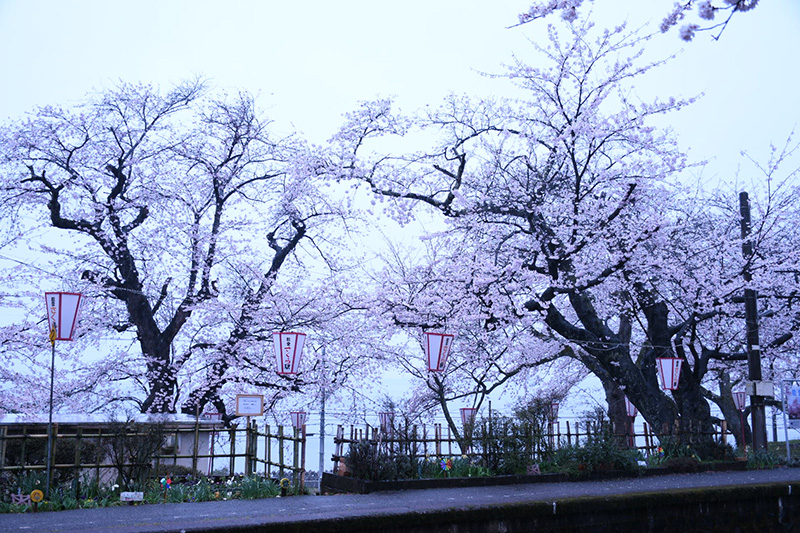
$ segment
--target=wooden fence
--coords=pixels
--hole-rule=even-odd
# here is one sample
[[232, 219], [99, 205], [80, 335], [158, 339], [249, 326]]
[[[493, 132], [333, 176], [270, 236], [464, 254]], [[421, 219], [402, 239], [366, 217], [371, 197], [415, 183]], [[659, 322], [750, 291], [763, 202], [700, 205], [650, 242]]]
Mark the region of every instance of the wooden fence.
[[[171, 465], [177, 465], [208, 475], [218, 474], [227, 468], [227, 476], [238, 472], [247, 475], [260, 474], [267, 476], [289, 477], [295, 484], [303, 485], [305, 477], [305, 459], [306, 437], [305, 428], [299, 429], [265, 426], [261, 431], [253, 421], [242, 427], [210, 427], [206, 424], [197, 423], [192, 427], [170, 427], [161, 433], [162, 443], [150, 462], [139, 466], [152, 466], [156, 474], [161, 466], [168, 471]], [[53, 472], [70, 471], [73, 476], [94, 471], [99, 479], [107, 479], [119, 465], [110, 458], [109, 446], [120, 434], [107, 427], [95, 425], [84, 427], [73, 425], [66, 427], [54, 423], [51, 455], [54, 459]], [[48, 439], [46, 426], [38, 424], [13, 427], [0, 426], [0, 472], [20, 472], [46, 470], [45, 458]], [[127, 439], [148, 438], [147, 433], [124, 432]]]
[[[391, 429], [387, 432], [369, 425], [362, 428], [351, 425], [347, 431], [344, 426], [339, 425], [334, 439], [333, 472], [341, 472], [345, 469], [343, 460], [349, 449], [349, 445], [366, 440], [385, 446], [387, 450], [401, 450], [413, 457], [442, 457], [458, 455], [480, 456], [491, 451], [483, 448], [479, 436], [473, 439], [465, 451], [447, 426], [434, 424], [432, 430], [425, 425]], [[546, 428], [521, 428], [512, 436], [524, 443], [527, 456], [533, 461], [541, 460], [543, 455], [559, 447], [584, 444], [590, 438], [608, 434], [608, 428], [591, 422], [584, 423], [565, 421], [563, 427], [560, 422], [548, 424]], [[659, 438], [646, 422], [638, 428], [631, 426], [621, 431], [612, 432], [631, 448], [638, 449], [646, 458], [657, 453], [660, 443]], [[509, 436], [510, 425], [487, 426], [485, 420], [478, 434], [487, 436], [490, 440]], [[710, 436], [724, 447], [731, 435], [724, 420], [720, 426], [714, 426]], [[690, 440], [700, 434], [692, 427], [680, 428], [676, 423], [675, 436], [687, 434]]]

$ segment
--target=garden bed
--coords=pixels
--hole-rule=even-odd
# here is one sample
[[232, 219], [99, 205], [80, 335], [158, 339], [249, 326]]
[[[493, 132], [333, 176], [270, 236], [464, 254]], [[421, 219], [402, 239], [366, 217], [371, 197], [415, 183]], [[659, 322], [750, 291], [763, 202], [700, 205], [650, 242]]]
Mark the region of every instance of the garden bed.
[[552, 483], [572, 481], [593, 481], [631, 477], [655, 476], [676, 473], [745, 470], [748, 463], [739, 461], [729, 462], [698, 463], [690, 470], [661, 467], [645, 468], [636, 471], [612, 470], [592, 472], [576, 477], [561, 473], [556, 473], [525, 475], [513, 475], [478, 477], [456, 477], [378, 481], [370, 481], [323, 472], [320, 488], [320, 493], [352, 493], [365, 494], [374, 492], [442, 488], [478, 487], [538, 483]]

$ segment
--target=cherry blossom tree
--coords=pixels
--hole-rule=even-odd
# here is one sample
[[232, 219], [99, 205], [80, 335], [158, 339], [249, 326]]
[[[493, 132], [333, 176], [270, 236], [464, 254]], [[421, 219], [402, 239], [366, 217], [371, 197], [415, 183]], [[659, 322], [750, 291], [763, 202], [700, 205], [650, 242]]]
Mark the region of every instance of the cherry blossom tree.
[[[301, 328], [320, 331], [354, 309], [341, 299], [343, 282], [332, 280], [334, 270], [346, 273], [335, 253], [335, 223], [348, 217], [348, 208], [316, 186], [313, 151], [293, 135], [282, 135], [258, 110], [251, 95], [212, 92], [196, 79], [163, 92], [151, 87], [127, 85], [96, 95], [74, 111], [48, 106], [0, 130], [2, 218], [20, 231], [39, 230], [45, 255], [58, 258], [44, 283], [52, 285], [58, 275], [85, 294], [84, 319], [93, 327], [84, 333], [87, 343], [116, 332], [139, 349], [133, 360], [128, 350], [111, 360], [126, 362], [116, 369], [129, 379], [130, 395], [143, 413], [197, 412], [210, 402], [224, 413], [223, 388], [249, 386], [279, 393], [299, 388], [303, 377], [276, 377], [272, 370], [271, 331]], [[14, 351], [36, 344], [19, 337], [31, 327], [8, 328], [3, 350]]]
[[[666, 32], [680, 24], [690, 14], [694, 11], [698, 21], [681, 24], [679, 28], [680, 38], [690, 42], [699, 31], [713, 32], [715, 41], [720, 38], [724, 30], [735, 15], [750, 11], [757, 6], [759, 0], [723, 0], [716, 2], [712, 0], [688, 0], [684, 2], [676, 2], [672, 8], [665, 16], [660, 25], [660, 32]], [[559, 11], [561, 18], [570, 22], [577, 19], [584, 0], [548, 0], [537, 2], [531, 5], [528, 11], [519, 15], [519, 24], [524, 24], [545, 17]]]
[[[415, 125], [427, 132], [436, 131], [442, 141], [433, 152], [399, 157], [379, 153], [365, 154], [364, 146], [371, 138], [382, 135], [409, 135], [409, 121], [393, 115], [388, 101], [365, 104], [338, 136], [341, 176], [360, 180], [387, 201], [387, 211], [403, 223], [420, 204], [445, 215], [452, 234], [476, 243], [502, 275], [493, 279], [504, 299], [486, 298], [494, 322], [538, 321], [573, 345], [575, 355], [604, 383], [612, 419], [625, 420], [623, 395], [628, 395], [655, 429], [666, 436], [673, 431], [676, 418], [708, 435], [712, 418], [700, 382], [688, 376], [671, 398], [660, 390], [655, 359], [677, 354], [672, 340], [684, 325], [670, 323], [670, 304], [650, 281], [654, 248], [666, 247], [671, 223], [664, 209], [675, 201], [676, 193], [665, 180], [685, 169], [685, 159], [668, 134], [647, 126], [651, 117], [682, 108], [688, 102], [671, 99], [646, 102], [634, 97], [630, 86], [657, 64], [640, 64], [639, 57], [644, 40], [622, 28], [602, 32], [593, 40], [591, 24], [573, 25], [566, 41], [551, 27], [548, 47], [534, 45], [540, 56], [536, 68], [518, 60], [507, 76], [530, 95], [520, 101], [477, 101], [453, 97], [441, 108], [417, 120]], [[641, 323], [639, 351], [635, 352], [634, 326]]]
[[[481, 250], [474, 250], [457, 236], [441, 235], [424, 240], [420, 246], [425, 252], [407, 250], [392, 246], [390, 255], [385, 257], [386, 267], [378, 276], [384, 289], [376, 294], [373, 308], [387, 317], [386, 329], [400, 329], [402, 335], [411, 337], [411, 341], [391, 347], [383, 357], [400, 366], [405, 374], [413, 377], [414, 386], [405, 406], [413, 417], [422, 418], [435, 412], [442, 412], [452, 433], [466, 450], [468, 436], [461, 433], [462, 421], [452, 413], [454, 405], [480, 409], [491, 394], [507, 393], [512, 395], [544, 388], [551, 394], [557, 388], [561, 397], [577, 381], [585, 377], [585, 372], [572, 368], [580, 365], [564, 355], [572, 353], [572, 348], [547, 329], [537, 329], [536, 324], [523, 320], [511, 322], [497, 319], [492, 310], [512, 303], [502, 284], [495, 281], [504, 274], [488, 261]], [[425, 331], [452, 333], [456, 338], [443, 371], [429, 371], [421, 341]], [[556, 385], [549, 378], [555, 374], [563, 376]]]

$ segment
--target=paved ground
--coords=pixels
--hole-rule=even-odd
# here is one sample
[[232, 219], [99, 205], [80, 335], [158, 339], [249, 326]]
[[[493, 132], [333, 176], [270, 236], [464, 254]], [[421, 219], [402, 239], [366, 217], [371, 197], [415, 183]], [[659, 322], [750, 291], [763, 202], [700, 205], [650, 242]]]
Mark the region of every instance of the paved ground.
[[781, 469], [738, 472], [713, 472], [697, 474], [676, 474], [651, 477], [589, 482], [550, 483], [473, 488], [419, 490], [358, 495], [312, 496], [218, 502], [149, 505], [130, 507], [117, 507], [19, 515], [9, 514], [0, 515], [0, 532], [58, 532], [127, 533], [199, 531], [217, 529], [240, 531], [263, 528], [288, 522], [302, 522], [312, 520], [335, 520], [339, 518], [357, 516], [382, 516], [444, 509], [475, 508], [525, 502], [552, 502], [577, 497], [678, 490], [710, 486], [735, 486], [769, 483], [784, 483], [797, 486], [800, 491], [800, 468], [779, 468]]

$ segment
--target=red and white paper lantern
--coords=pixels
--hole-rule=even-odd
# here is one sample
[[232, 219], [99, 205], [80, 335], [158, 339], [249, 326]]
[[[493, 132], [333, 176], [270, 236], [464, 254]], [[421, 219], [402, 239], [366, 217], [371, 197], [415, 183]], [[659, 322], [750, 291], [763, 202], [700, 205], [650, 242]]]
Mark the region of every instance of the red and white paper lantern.
[[80, 293], [57, 292], [45, 292], [46, 311], [51, 342], [58, 340], [63, 341], [72, 341], [77, 323], [82, 296]]
[[431, 371], [441, 372], [444, 371], [454, 338], [453, 334], [447, 334], [428, 332], [423, 332], [423, 346], [426, 357], [428, 368]]
[[735, 406], [737, 410], [741, 411], [745, 411], [747, 393], [744, 391], [737, 391], [732, 393]]
[[276, 361], [276, 370], [279, 375], [290, 375], [297, 374], [300, 366], [306, 334], [293, 332], [282, 332], [273, 334], [274, 349]]
[[474, 424], [477, 411], [477, 408], [461, 408], [460, 411], [462, 423], [463, 427], [472, 427]]
[[549, 414], [551, 422], [555, 422], [558, 418], [559, 408], [559, 403], [554, 401], [550, 403], [550, 410]]
[[307, 413], [303, 411], [296, 411], [294, 412], [290, 412], [291, 421], [293, 428], [302, 428], [306, 423], [307, 417]]
[[676, 390], [678, 387], [682, 363], [682, 359], [678, 358], [657, 358], [656, 361], [658, 365], [659, 374], [661, 378], [663, 388], [669, 390]]
[[388, 434], [392, 432], [393, 427], [394, 423], [394, 413], [388, 412], [381, 412], [378, 413], [381, 430], [384, 434]]
[[638, 412], [637, 408], [633, 405], [627, 397], [625, 399], [626, 410], [628, 417], [634, 418], [637, 416]]

